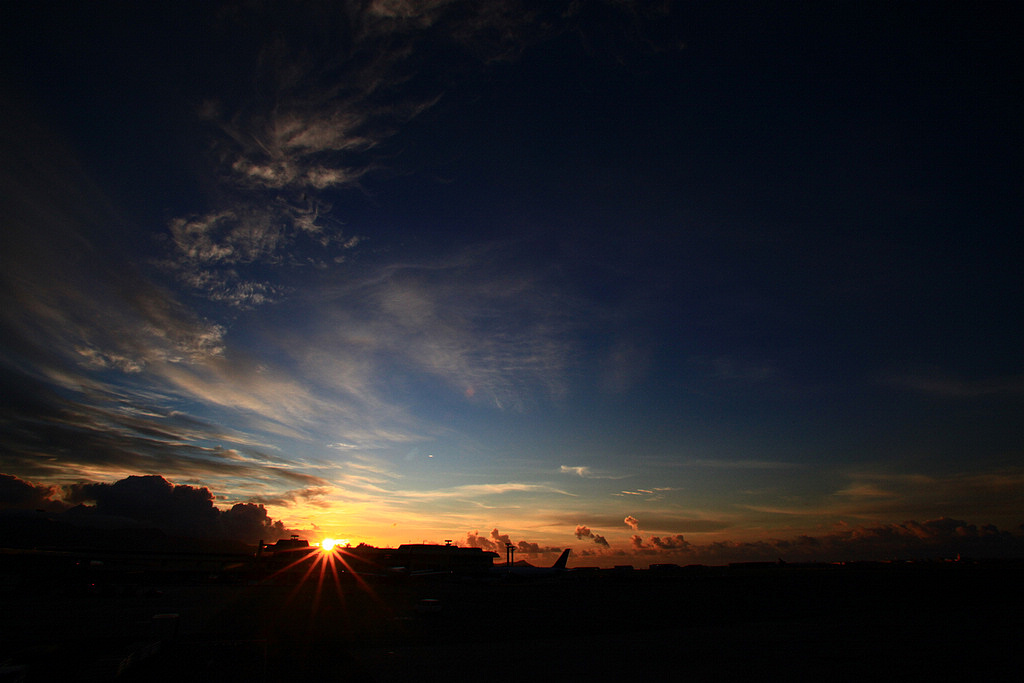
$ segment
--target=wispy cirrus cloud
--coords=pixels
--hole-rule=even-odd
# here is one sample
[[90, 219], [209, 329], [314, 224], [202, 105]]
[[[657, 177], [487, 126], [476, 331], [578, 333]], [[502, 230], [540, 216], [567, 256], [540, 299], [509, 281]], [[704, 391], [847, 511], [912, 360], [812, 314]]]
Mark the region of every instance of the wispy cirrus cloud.
[[395, 497], [408, 501], [416, 500], [427, 501], [457, 498], [470, 499], [508, 494], [528, 494], [532, 493], [555, 494], [572, 497], [574, 494], [548, 484], [540, 483], [514, 482], [503, 482], [494, 484], [466, 484], [448, 488], [428, 490], [399, 490], [391, 492]]
[[332, 487], [324, 486], [317, 486], [299, 489], [291, 489], [278, 494], [253, 496], [247, 502], [258, 504], [289, 507], [299, 503], [303, 503], [321, 507], [327, 507], [331, 504], [324, 499], [333, 491]]
[[[5, 264], [0, 279], [0, 325], [4, 341], [0, 375], [4, 396], [2, 445], [5, 464], [15, 475], [41, 474], [58, 481], [74, 477], [106, 478], [137, 472], [198, 474], [226, 479], [254, 475], [265, 441], [183, 415], [182, 404], [202, 397], [177, 388], [168, 378], [184, 368], [208, 367], [224, 362], [226, 328], [195, 313], [176, 297], [146, 277], [120, 250], [119, 217], [72, 159], [33, 123], [19, 126], [23, 134], [9, 141], [16, 149], [0, 161], [0, 174], [13, 192], [4, 194], [6, 222], [2, 242]], [[252, 452], [248, 463], [233, 456], [239, 451]], [[30, 160], [14, 168], [12, 159]]]
[[373, 406], [374, 413], [385, 414], [395, 409], [384, 398], [385, 389], [399, 383], [430, 383], [457, 399], [520, 411], [547, 400], [560, 400], [567, 392], [567, 372], [573, 367], [575, 315], [580, 306], [555, 274], [528, 268], [514, 269], [507, 264], [524, 245], [505, 244], [474, 248], [458, 255], [398, 264], [340, 279], [336, 286], [310, 296], [295, 295], [292, 311], [316, 311], [304, 325], [279, 334], [273, 342], [285, 354], [294, 354], [294, 361], [305, 375], [334, 392]]
[[[13, 190], [5, 212], [8, 216], [3, 243], [5, 259], [2, 293], [4, 304], [0, 322], [4, 327], [7, 347], [32, 360], [22, 367], [106, 369], [135, 373], [154, 363], [194, 363], [223, 354], [225, 328], [185, 307], [174, 295], [145, 277], [118, 249], [116, 231], [105, 226], [118, 220], [103, 198], [84, 176], [70, 174], [75, 165], [58, 151], [47, 152], [47, 145], [37, 140], [23, 140], [25, 156], [34, 157], [38, 165], [18, 171], [4, 167], [0, 172], [12, 178]], [[50, 194], [59, 186], [65, 193]]]
[[573, 466], [561, 465], [559, 468], [559, 472], [563, 474], [571, 474], [581, 478], [619, 478], [595, 473], [589, 466]]
[[[214, 179], [209, 205], [168, 222], [170, 252], [161, 264], [199, 294], [237, 308], [253, 308], [281, 299], [287, 292], [275, 287], [257, 265], [329, 267], [346, 259], [346, 255], [363, 237], [343, 231], [344, 218], [332, 212], [340, 191], [359, 190], [368, 174], [388, 168], [396, 153], [384, 145], [413, 120], [437, 106], [462, 74], [516, 59], [528, 46], [574, 28], [576, 17], [587, 13], [573, 3], [531, 6], [512, 0], [479, 3], [454, 0], [415, 3], [377, 0], [369, 3], [345, 3], [341, 6], [305, 3], [289, 8], [287, 21], [282, 21], [269, 6], [219, 13], [213, 24], [214, 35], [243, 36], [241, 54], [249, 59], [235, 66], [249, 69], [248, 80], [256, 86], [241, 97], [234, 86], [200, 94], [196, 117], [209, 128], [208, 175]], [[629, 4], [610, 3], [628, 31], [637, 29], [638, 13]]]
[[672, 487], [652, 487], [650, 488], [639, 488], [628, 490], [624, 490], [611, 494], [615, 496], [633, 496], [642, 498], [653, 501], [661, 500], [665, 494], [679, 489]]
[[[451, 74], [505, 57], [545, 32], [528, 11], [514, 3], [415, 3], [376, 2], [330, 9], [312, 3], [291, 7], [291, 21], [263, 23], [268, 17], [223, 13], [220, 30], [252, 32], [255, 40], [252, 80], [259, 84], [258, 95], [241, 101], [218, 95], [206, 96], [196, 114], [212, 129], [209, 155], [218, 187], [212, 208], [169, 221], [171, 253], [161, 263], [181, 281], [208, 298], [240, 308], [254, 308], [280, 299], [286, 292], [271, 284], [256, 266], [329, 266], [345, 259], [345, 251], [357, 245], [361, 236], [343, 233], [341, 221], [331, 215], [333, 192], [358, 188], [365, 175], [385, 163], [376, 148], [441, 99]], [[428, 71], [422, 53], [441, 47], [460, 51], [463, 58]]]
[[621, 479], [626, 478], [630, 475], [621, 475], [609, 474], [594, 470], [588, 466], [573, 466], [561, 465], [558, 471], [563, 474], [571, 474], [586, 479]]
[[240, 434], [177, 412], [147, 396], [139, 396], [126, 389], [117, 389], [92, 382], [87, 393], [56, 392], [41, 382], [24, 376], [4, 375], [3, 384], [9, 400], [1, 412], [8, 427], [0, 439], [7, 471], [22, 476], [46, 477], [53, 481], [104, 480], [141, 472], [204, 480], [217, 485], [267, 490], [300, 482], [308, 486], [312, 480], [322, 484], [324, 480], [302, 473], [296, 466], [270, 452], [272, 448], [253, 440], [250, 434]]

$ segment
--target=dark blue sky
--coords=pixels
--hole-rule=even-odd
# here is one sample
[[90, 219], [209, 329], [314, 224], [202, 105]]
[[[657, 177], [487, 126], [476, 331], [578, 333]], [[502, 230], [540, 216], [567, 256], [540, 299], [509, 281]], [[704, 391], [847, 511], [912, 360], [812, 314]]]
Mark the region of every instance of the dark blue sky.
[[[1, 471], [44, 486], [113, 481], [134, 473], [210, 488], [220, 502], [262, 502], [289, 526], [382, 543], [440, 539], [493, 528], [544, 548], [580, 542], [600, 563], [636, 553], [719, 558], [800, 534], [836, 540], [849, 528], [877, 528], [944, 518], [1014, 530], [1021, 522], [1024, 380], [1019, 231], [1024, 200], [1021, 10], [1011, 3], [701, 3], [398, 2], [44, 5], [3, 9], [4, 179], [3, 380], [7, 390]], [[649, 537], [688, 539], [671, 549]]]

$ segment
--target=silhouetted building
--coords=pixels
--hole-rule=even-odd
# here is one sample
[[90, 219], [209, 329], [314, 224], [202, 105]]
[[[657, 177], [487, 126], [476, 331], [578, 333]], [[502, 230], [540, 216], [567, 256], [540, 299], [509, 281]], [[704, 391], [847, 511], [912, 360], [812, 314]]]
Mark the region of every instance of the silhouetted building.
[[397, 549], [383, 548], [361, 548], [351, 552], [382, 568], [392, 568], [401, 567], [411, 572], [431, 572], [465, 574], [487, 573], [491, 568], [498, 554], [475, 547], [466, 548], [449, 545], [415, 544], [402, 544]]
[[261, 543], [261, 549], [270, 553], [289, 552], [299, 550], [306, 550], [311, 548], [308, 541], [293, 534], [289, 539], [280, 539], [275, 543], [271, 545], [265, 545]]

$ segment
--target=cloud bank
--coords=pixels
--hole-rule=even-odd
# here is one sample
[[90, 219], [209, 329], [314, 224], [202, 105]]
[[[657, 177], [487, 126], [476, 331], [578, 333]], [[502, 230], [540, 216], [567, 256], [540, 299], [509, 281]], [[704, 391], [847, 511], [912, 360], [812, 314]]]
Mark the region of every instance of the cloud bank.
[[774, 539], [750, 542], [717, 542], [709, 544], [692, 544], [680, 534], [666, 537], [633, 535], [628, 554], [687, 564], [723, 564], [748, 561], [827, 562], [856, 560], [935, 559], [962, 556], [967, 558], [1024, 557], [1024, 524], [1013, 531], [1001, 530], [992, 525], [977, 526], [962, 520], [942, 518], [923, 522], [912, 521], [870, 527], [841, 525], [831, 533], [820, 536], [803, 535], [790, 540]]
[[0, 511], [36, 508], [62, 513], [55, 518], [79, 525], [102, 523], [107, 526], [122, 526], [128, 528], [153, 528], [172, 535], [200, 538], [220, 538], [252, 543], [262, 539], [275, 539], [288, 533], [283, 523], [270, 518], [263, 504], [237, 503], [223, 510], [213, 505], [214, 496], [207, 488], [172, 483], [158, 475], [131, 476], [113, 483], [81, 483], [61, 487], [36, 485], [11, 475], [0, 474]]
[[536, 543], [523, 540], [514, 543], [509, 535], [500, 533], [498, 529], [494, 527], [488, 537], [480, 535], [478, 531], [467, 532], [464, 544], [468, 547], [475, 547], [496, 553], [502, 558], [507, 546], [512, 545], [516, 551], [528, 555], [534, 555], [561, 552], [560, 548], [545, 546]]

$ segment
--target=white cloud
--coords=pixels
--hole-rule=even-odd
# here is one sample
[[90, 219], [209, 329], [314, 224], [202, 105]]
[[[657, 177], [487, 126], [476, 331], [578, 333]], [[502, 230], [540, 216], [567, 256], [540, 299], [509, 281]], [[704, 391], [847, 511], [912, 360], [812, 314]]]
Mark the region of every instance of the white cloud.
[[515, 482], [504, 482], [495, 484], [469, 484], [442, 489], [426, 490], [404, 490], [391, 492], [393, 496], [404, 499], [426, 501], [457, 498], [474, 498], [501, 495], [512, 493], [553, 493], [566, 496], [574, 496], [570, 493], [547, 484]]
[[630, 475], [615, 475], [596, 472], [588, 466], [572, 466], [560, 465], [559, 472], [565, 474], [571, 474], [588, 479], [622, 479]]

